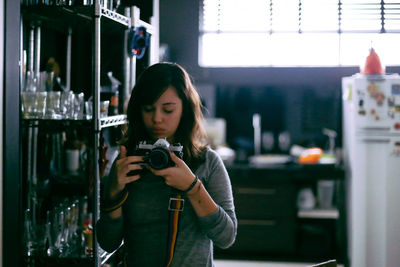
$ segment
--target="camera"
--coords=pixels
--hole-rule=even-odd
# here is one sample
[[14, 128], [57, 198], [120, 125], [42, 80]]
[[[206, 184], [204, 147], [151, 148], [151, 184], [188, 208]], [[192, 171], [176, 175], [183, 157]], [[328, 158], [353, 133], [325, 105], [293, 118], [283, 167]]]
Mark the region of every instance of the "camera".
[[178, 143], [171, 146], [168, 141], [164, 138], [159, 138], [156, 142], [152, 144], [145, 141], [141, 141], [137, 146], [132, 155], [136, 155], [143, 156], [143, 161], [147, 164], [154, 169], [159, 170], [174, 166], [176, 166], [170, 156], [170, 151], [174, 153], [177, 156], [182, 159], [183, 155], [183, 146]]

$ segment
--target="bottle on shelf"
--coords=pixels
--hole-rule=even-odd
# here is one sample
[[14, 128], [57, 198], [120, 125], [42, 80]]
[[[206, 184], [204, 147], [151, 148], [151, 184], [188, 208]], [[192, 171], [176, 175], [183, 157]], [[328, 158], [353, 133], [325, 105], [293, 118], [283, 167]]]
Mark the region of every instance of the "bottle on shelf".
[[118, 90], [114, 92], [113, 93], [110, 98], [110, 103], [108, 111], [108, 115], [111, 116], [118, 115], [119, 113], [118, 109], [119, 105], [119, 94]]

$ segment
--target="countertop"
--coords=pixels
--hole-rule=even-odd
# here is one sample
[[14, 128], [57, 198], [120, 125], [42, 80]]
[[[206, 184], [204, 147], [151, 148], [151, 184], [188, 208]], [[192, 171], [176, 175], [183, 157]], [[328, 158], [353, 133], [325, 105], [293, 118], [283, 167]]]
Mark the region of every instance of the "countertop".
[[345, 179], [345, 173], [344, 169], [342, 165], [337, 166], [333, 164], [299, 164], [295, 163], [279, 164], [270, 164], [256, 165], [250, 164], [246, 162], [240, 162], [238, 163], [225, 164], [228, 172], [232, 175], [246, 172], [269, 175], [275, 174], [281, 176], [286, 174], [287, 175], [299, 177], [305, 176], [306, 177], [332, 178], [337, 179]]

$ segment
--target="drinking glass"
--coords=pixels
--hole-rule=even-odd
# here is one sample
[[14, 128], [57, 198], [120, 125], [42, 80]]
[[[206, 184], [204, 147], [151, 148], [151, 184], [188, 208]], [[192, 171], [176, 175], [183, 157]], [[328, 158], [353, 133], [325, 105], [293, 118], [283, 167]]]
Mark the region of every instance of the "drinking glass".
[[91, 106], [93, 106], [91, 101], [86, 101], [85, 104], [86, 119], [90, 120], [92, 117], [93, 111], [93, 107]]
[[317, 184], [317, 192], [319, 207], [323, 209], [327, 209], [332, 208], [332, 203], [334, 192], [334, 181], [332, 180], [319, 180]]
[[67, 119], [68, 119], [72, 118], [73, 110], [73, 105], [72, 107], [74, 96], [74, 95], [72, 91], [64, 91], [63, 93], [62, 91], [61, 98], [60, 107], [62, 118]]
[[45, 87], [46, 87], [46, 91], [53, 91], [54, 83], [54, 72], [47, 72]]
[[274, 133], [270, 131], [267, 131], [262, 133], [262, 146], [266, 152], [273, 150], [274, 146]]
[[47, 93], [47, 99], [46, 114], [46, 118], [51, 119], [61, 119], [60, 108], [61, 91], [50, 91], [48, 92]]
[[74, 111], [73, 116], [74, 119], [83, 119], [84, 103], [84, 94], [82, 93], [76, 93], [78, 94], [74, 94], [74, 98], [73, 107]]
[[44, 118], [46, 109], [46, 104], [47, 92], [36, 92], [35, 97], [36, 95], [36, 102], [37, 106], [36, 111], [35, 118]]
[[30, 119], [35, 117], [37, 106], [36, 93], [34, 92], [29, 91], [25, 91], [21, 93], [22, 99], [23, 114], [24, 118]]
[[102, 118], [107, 117], [108, 113], [108, 110], [110, 101], [106, 100], [108, 101], [101, 101], [100, 104], [100, 118]]
[[279, 148], [282, 152], [286, 152], [289, 151], [291, 143], [290, 133], [287, 131], [283, 131], [285, 132], [281, 132], [278, 137], [278, 142]]

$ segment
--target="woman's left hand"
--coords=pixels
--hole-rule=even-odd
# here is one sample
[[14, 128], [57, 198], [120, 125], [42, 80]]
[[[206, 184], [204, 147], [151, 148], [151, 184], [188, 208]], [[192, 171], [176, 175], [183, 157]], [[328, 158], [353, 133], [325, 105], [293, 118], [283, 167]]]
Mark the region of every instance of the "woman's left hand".
[[164, 177], [166, 184], [179, 190], [183, 191], [187, 189], [195, 179], [195, 176], [191, 170], [186, 164], [183, 160], [178, 157], [172, 152], [170, 152], [170, 156], [172, 160], [175, 164], [175, 166], [167, 168], [160, 170], [156, 170], [147, 165], [147, 167], [153, 174]]

